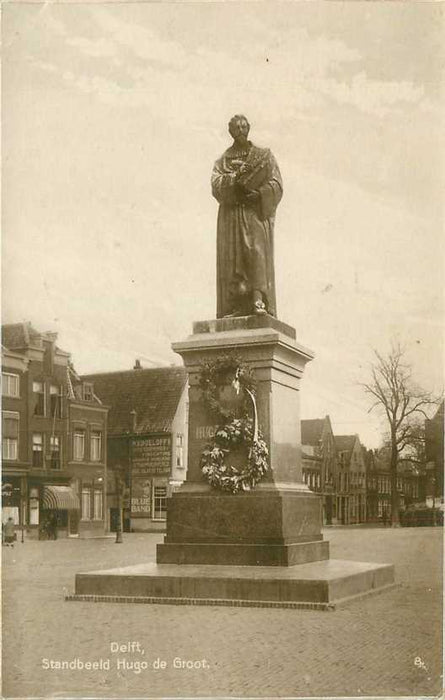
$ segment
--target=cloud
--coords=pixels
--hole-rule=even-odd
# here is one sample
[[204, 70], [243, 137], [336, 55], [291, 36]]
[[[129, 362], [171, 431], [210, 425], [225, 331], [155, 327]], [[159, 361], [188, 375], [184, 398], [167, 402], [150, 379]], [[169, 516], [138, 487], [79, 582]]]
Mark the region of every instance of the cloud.
[[320, 80], [317, 84], [318, 90], [340, 104], [347, 104], [367, 113], [378, 116], [384, 116], [392, 112], [394, 108], [402, 108], [409, 104], [419, 104], [424, 96], [424, 88], [411, 82], [405, 81], [381, 81], [369, 78], [363, 70], [354, 76], [349, 84], [329, 79]]
[[[196, 111], [203, 112], [203, 121], [208, 121], [211, 111], [236, 108], [240, 103], [243, 108], [261, 112], [261, 103], [275, 102], [277, 120], [290, 122], [304, 113], [316, 114], [335, 104], [340, 107], [348, 106], [373, 117], [383, 118], [411, 104], [431, 112], [431, 103], [425, 104], [423, 86], [406, 80], [394, 81], [377, 80], [369, 76], [364, 68], [367, 59], [355, 48], [349, 47], [341, 40], [323, 35], [311, 36], [305, 27], [290, 27], [283, 32], [256, 15], [251, 14], [250, 37], [234, 52], [222, 42], [215, 46], [211, 36], [207, 37], [201, 33], [196, 44], [170, 39], [168, 27], [160, 29], [148, 24], [151, 14], [143, 15], [144, 24], [125, 20], [128, 14], [114, 7], [110, 9], [100, 6], [89, 9], [88, 37], [71, 33], [69, 28], [47, 11], [44, 16], [46, 26], [58, 40], [79, 53], [87, 62], [68, 60], [60, 51], [58, 67], [61, 76], [82, 91], [95, 94], [105, 102], [124, 101], [130, 106], [149, 106], [154, 113], [165, 114], [165, 105], [172, 107], [170, 117], [176, 123], [188, 116], [196, 123]], [[37, 66], [54, 73], [54, 63], [45, 58]]]
[[116, 45], [124, 47], [141, 59], [155, 62], [171, 67], [182, 67], [187, 57], [186, 53], [178, 42], [163, 39], [152, 30], [137, 24], [123, 21], [119, 19], [111, 12], [104, 11], [102, 7], [91, 9], [92, 16], [98, 25]]
[[91, 40], [84, 37], [70, 37], [65, 41], [68, 45], [79, 49], [85, 55], [93, 57], [111, 57], [116, 55], [116, 44], [112, 40], [102, 37], [95, 40]]

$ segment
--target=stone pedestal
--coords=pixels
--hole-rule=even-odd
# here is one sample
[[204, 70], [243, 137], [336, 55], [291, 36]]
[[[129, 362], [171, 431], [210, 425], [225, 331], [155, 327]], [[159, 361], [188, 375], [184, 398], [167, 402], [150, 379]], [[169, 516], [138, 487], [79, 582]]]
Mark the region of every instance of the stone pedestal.
[[200, 461], [203, 448], [214, 434], [215, 429], [214, 420], [204, 407], [198, 383], [202, 363], [227, 353], [233, 353], [253, 369], [257, 385], [257, 403], [259, 424], [269, 449], [270, 461], [270, 470], [260, 485], [260, 489], [287, 489], [308, 492], [307, 487], [302, 483], [299, 390], [305, 364], [315, 357], [312, 352], [295, 341], [295, 329], [269, 316], [247, 317], [200, 322], [194, 324], [193, 333], [186, 341], [172, 344], [173, 349], [181, 355], [189, 376], [189, 445], [187, 479], [182, 491], [191, 491], [207, 483], [201, 472]]
[[[189, 376], [189, 443], [187, 480], [169, 501], [165, 543], [157, 548], [157, 563], [286, 566], [329, 558], [328, 543], [321, 541], [321, 500], [302, 482], [299, 398], [299, 387], [305, 364], [313, 358], [313, 352], [295, 342], [295, 329], [269, 316], [254, 316], [194, 323], [194, 333], [186, 341], [174, 344], [173, 349], [181, 355]], [[202, 401], [202, 393], [198, 385], [202, 363], [232, 352], [243, 362], [253, 369], [257, 386], [256, 396], [259, 425], [269, 449], [270, 469], [254, 490], [238, 494], [225, 494], [210, 487], [202, 473], [200, 463], [203, 449], [213, 436], [217, 427]]]

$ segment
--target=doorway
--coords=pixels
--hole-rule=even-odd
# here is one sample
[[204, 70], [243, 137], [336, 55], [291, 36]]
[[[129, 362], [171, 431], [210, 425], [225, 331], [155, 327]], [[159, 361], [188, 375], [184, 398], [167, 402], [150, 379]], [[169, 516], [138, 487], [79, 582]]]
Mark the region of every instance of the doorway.
[[68, 516], [68, 537], [79, 537], [79, 529], [80, 511], [76, 509], [77, 510], [70, 510]]

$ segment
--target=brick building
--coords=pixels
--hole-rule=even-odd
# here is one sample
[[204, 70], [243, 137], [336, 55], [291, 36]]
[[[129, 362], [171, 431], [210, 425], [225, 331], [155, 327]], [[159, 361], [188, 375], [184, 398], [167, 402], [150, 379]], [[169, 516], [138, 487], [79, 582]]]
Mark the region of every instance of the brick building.
[[427, 462], [426, 469], [426, 495], [431, 504], [434, 502], [438, 506], [443, 503], [444, 491], [444, 403], [443, 400], [433, 418], [425, 420], [425, 454]]
[[301, 420], [302, 464], [303, 480], [313, 491], [321, 494], [323, 507], [323, 524], [332, 524], [337, 522], [337, 506], [335, 494], [335, 490], [337, 467], [337, 456], [335, 442], [329, 415], [323, 419]]
[[[389, 464], [390, 457], [387, 449], [383, 448], [379, 450], [367, 450], [365, 456], [367, 477], [367, 521], [377, 523], [391, 520], [391, 475]], [[401, 459], [397, 468], [397, 485], [399, 509], [405, 508], [424, 499], [424, 475], [417, 465], [409, 459]]]
[[366, 465], [364, 451], [359, 439], [358, 435], [334, 436], [337, 450], [337, 514], [338, 522], [342, 524], [350, 524], [366, 522]]
[[57, 333], [36, 331], [30, 323], [6, 324], [2, 328], [2, 467], [3, 520], [12, 515], [16, 525], [25, 526], [30, 537], [67, 536], [88, 536], [104, 533], [104, 486], [106, 479], [107, 408], [96, 398], [92, 386], [80, 381], [70, 362], [70, 354], [57, 347]]
[[133, 370], [89, 375], [83, 377], [84, 382], [93, 382], [98, 396], [110, 407], [108, 423], [108, 479], [107, 486], [109, 513], [108, 518], [110, 529], [115, 529], [118, 516], [118, 493], [123, 481], [125, 486], [124, 509], [124, 530], [139, 531], [156, 531], [165, 529], [167, 499], [173, 489], [185, 479], [187, 463], [187, 376], [184, 368], [176, 367], [144, 369], [137, 360]]
[[367, 521], [376, 523], [389, 520], [391, 516], [391, 481], [389, 467], [380, 458], [377, 450], [368, 450], [365, 455], [367, 475]]

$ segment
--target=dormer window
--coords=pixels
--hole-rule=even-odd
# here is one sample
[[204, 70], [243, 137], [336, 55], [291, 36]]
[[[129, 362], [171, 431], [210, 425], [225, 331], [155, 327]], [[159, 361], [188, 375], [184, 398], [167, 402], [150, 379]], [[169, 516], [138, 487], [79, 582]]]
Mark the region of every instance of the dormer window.
[[84, 383], [83, 386], [83, 400], [87, 401], [92, 402], [94, 398], [93, 387], [94, 386], [90, 383]]

